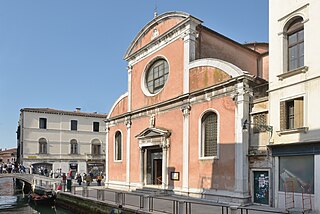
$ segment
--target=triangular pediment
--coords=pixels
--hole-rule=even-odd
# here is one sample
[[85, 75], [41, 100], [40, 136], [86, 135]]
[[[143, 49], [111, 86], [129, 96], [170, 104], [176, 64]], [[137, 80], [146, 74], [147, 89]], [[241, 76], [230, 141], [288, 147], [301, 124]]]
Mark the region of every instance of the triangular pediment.
[[136, 136], [136, 138], [140, 139], [149, 138], [168, 137], [170, 136], [170, 132], [168, 130], [164, 129], [157, 128], [153, 127], [151, 127], [144, 129], [141, 133]]

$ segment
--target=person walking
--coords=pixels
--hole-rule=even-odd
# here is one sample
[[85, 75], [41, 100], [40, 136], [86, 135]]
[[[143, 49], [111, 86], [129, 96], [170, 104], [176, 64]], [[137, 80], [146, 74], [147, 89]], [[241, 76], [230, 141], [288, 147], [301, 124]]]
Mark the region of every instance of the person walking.
[[82, 183], [82, 178], [80, 173], [77, 173], [77, 175], [76, 179], [79, 185], [80, 187]]

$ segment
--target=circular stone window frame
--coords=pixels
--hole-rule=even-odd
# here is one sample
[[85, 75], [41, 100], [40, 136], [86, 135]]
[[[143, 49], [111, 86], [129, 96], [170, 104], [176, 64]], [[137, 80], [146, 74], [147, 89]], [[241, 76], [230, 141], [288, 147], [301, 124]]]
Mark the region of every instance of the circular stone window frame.
[[[170, 76], [170, 65], [168, 59], [164, 56], [160, 55], [152, 59], [147, 63], [141, 76], [141, 88], [143, 92], [145, 95], [150, 97], [155, 96], [162, 92], [162, 91], [167, 83]], [[159, 91], [153, 94], [154, 93], [150, 93], [149, 89], [147, 88], [146, 81], [146, 77], [147, 73], [153, 64], [159, 60], [165, 60], [167, 62], [168, 66], [168, 77], [163, 86]]]

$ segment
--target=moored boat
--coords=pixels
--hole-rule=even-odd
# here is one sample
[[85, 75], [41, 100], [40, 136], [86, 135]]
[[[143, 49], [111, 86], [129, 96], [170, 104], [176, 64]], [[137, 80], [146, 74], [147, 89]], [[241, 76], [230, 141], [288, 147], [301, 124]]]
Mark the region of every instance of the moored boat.
[[31, 202], [35, 204], [35, 205], [39, 204], [46, 205], [53, 205], [55, 201], [56, 197], [56, 195], [54, 191], [40, 186], [35, 186], [32, 193], [29, 194], [29, 202]]

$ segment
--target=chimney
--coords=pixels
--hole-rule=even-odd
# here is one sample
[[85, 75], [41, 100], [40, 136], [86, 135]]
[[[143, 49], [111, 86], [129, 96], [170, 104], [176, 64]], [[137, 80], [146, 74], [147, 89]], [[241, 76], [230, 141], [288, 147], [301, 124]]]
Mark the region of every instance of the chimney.
[[79, 108], [76, 108], [76, 112], [80, 112], [81, 108], [77, 107]]

